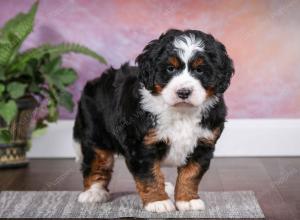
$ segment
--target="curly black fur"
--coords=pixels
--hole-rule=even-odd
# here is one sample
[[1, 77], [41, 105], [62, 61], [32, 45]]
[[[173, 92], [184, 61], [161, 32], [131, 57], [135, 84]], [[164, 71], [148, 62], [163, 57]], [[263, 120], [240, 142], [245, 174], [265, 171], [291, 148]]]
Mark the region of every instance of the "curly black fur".
[[[229, 57], [223, 44], [216, 40], [212, 35], [204, 33], [200, 31], [190, 30], [183, 31], [177, 30], [169, 30], [157, 39], [150, 42], [136, 59], [138, 66], [134, 67], [125, 64], [118, 70], [111, 68], [104, 72], [101, 76], [87, 83], [82, 93], [81, 99], [78, 104], [78, 111], [74, 128], [74, 139], [81, 144], [83, 156], [82, 168], [84, 176], [89, 175], [91, 163], [94, 157], [94, 148], [108, 149], [124, 156], [129, 169], [133, 175], [142, 179], [150, 179], [154, 177], [151, 171], [154, 161], [159, 161], [163, 159], [168, 152], [169, 146], [164, 142], [159, 142], [151, 147], [147, 146], [143, 143], [143, 139], [147, 132], [151, 128], [155, 128], [157, 116], [143, 110], [140, 103], [141, 99], [140, 90], [143, 86], [154, 93], [154, 85], [158, 84], [163, 86], [167, 84], [173, 76], [166, 71], [166, 65], [165, 60], [170, 56], [175, 54], [174, 47], [172, 44], [175, 38], [185, 34], [193, 34], [204, 41], [205, 47], [205, 53], [196, 53], [195, 56], [200, 56], [204, 59], [203, 72], [205, 74], [198, 75], [192, 71], [193, 76], [201, 81], [202, 85], [206, 89], [210, 87], [214, 88], [215, 95], [219, 97], [219, 102], [210, 109], [201, 122], [201, 126], [211, 129], [218, 128], [222, 131], [223, 129], [226, 115], [226, 107], [223, 98], [223, 94], [230, 84], [230, 79], [234, 71], [232, 60]], [[201, 164], [204, 170], [208, 169], [210, 160], [213, 156], [214, 146], [201, 144], [195, 147], [194, 153], [188, 156], [187, 160], [192, 160]]]

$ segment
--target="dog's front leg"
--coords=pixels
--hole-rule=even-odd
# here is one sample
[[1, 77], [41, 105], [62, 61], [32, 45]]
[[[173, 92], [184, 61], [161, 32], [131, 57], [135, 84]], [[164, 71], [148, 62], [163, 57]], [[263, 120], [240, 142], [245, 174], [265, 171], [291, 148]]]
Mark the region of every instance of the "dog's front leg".
[[136, 187], [139, 194], [143, 203], [145, 210], [153, 212], [163, 212], [172, 211], [176, 210], [176, 209], [173, 203], [169, 198], [166, 192], [165, 193], [165, 188], [164, 177], [160, 169], [160, 165], [158, 161], [153, 161], [148, 158], [144, 159], [140, 157], [138, 163], [134, 162], [134, 164], [127, 160], [127, 164], [134, 178], [136, 183]]
[[176, 205], [177, 209], [181, 211], [194, 210], [204, 210], [205, 206], [204, 202], [199, 198], [198, 191], [198, 187], [201, 180], [203, 176], [208, 169], [211, 159], [213, 155], [213, 148], [210, 146], [205, 146], [199, 145], [195, 150], [194, 154], [190, 157], [185, 165], [178, 168], [178, 175], [175, 190], [175, 195]]

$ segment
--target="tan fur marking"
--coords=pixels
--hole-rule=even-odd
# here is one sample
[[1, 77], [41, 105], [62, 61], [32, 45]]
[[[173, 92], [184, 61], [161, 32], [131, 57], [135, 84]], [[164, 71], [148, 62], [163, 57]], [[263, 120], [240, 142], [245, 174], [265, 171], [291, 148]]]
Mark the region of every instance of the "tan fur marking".
[[197, 144], [199, 145], [203, 144], [210, 145], [213, 147], [220, 136], [221, 132], [220, 128], [216, 128], [212, 131], [213, 135], [211, 138], [199, 138]]
[[150, 145], [154, 144], [158, 141], [157, 138], [156, 130], [153, 128], [149, 129], [149, 130], [144, 138], [144, 144], [146, 145]]
[[[149, 130], [145, 136], [144, 139], [143, 143], [146, 145], [152, 145], [157, 143], [161, 140], [158, 140], [157, 134], [155, 129], [153, 128], [149, 129]], [[165, 140], [163, 141], [167, 144], [169, 144], [169, 140]]]
[[199, 198], [198, 193], [198, 186], [202, 177], [203, 173], [201, 168], [200, 165], [194, 162], [191, 162], [186, 165], [182, 167], [178, 168], [178, 175], [175, 190], [175, 200], [178, 201], [189, 201], [193, 199], [197, 199]]
[[195, 69], [196, 69], [205, 62], [204, 61], [203, 59], [199, 57], [200, 58], [195, 59], [192, 63], [192, 68]]
[[215, 92], [213, 87], [211, 86], [209, 86], [206, 90], [206, 98], [209, 98], [214, 95]]
[[99, 149], [94, 149], [95, 151], [95, 157], [91, 165], [91, 170], [90, 175], [84, 178], [84, 186], [85, 190], [89, 189], [93, 183], [101, 183], [102, 186], [107, 190], [108, 190], [108, 185], [111, 179], [113, 169], [114, 159], [113, 154], [111, 151]]
[[178, 58], [174, 56], [173, 56], [169, 58], [168, 63], [177, 69], [180, 67], [180, 62]]
[[154, 87], [154, 91], [156, 94], [160, 94], [162, 90], [162, 86], [158, 84], [155, 84]]
[[197, 144], [200, 145], [202, 144], [209, 145], [213, 146], [215, 142], [214, 141], [213, 139], [201, 138], [199, 138]]
[[221, 129], [218, 127], [213, 130], [213, 131], [215, 142], [217, 141], [221, 134]]
[[151, 202], [159, 201], [168, 199], [168, 195], [166, 193], [164, 188], [165, 186], [164, 181], [164, 177], [160, 170], [160, 166], [158, 161], [154, 165], [152, 172], [153, 172], [154, 177], [153, 181], [149, 181], [136, 178], [136, 180], [135, 178], [137, 190], [142, 200], [144, 205], [145, 205]]

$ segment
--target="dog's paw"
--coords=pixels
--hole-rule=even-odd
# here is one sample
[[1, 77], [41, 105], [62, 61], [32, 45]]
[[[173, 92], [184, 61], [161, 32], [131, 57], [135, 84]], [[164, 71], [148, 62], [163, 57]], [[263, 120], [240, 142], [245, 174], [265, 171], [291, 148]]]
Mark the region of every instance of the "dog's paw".
[[147, 204], [144, 208], [146, 211], [153, 212], [161, 213], [162, 212], [166, 212], [175, 211], [176, 209], [173, 203], [169, 198], [168, 200], [158, 201], [152, 202]]
[[179, 211], [200, 210], [205, 210], [205, 203], [200, 199], [192, 199], [194, 200], [186, 201], [176, 201], [176, 206]]
[[165, 182], [165, 192], [169, 195], [167, 196], [172, 197], [174, 194], [174, 189], [175, 191], [174, 185], [170, 182]]
[[81, 192], [78, 198], [78, 201], [82, 203], [89, 203], [98, 202], [102, 203], [108, 201], [109, 199], [109, 194], [104, 188], [100, 187], [94, 187], [92, 186], [91, 188], [83, 192]]

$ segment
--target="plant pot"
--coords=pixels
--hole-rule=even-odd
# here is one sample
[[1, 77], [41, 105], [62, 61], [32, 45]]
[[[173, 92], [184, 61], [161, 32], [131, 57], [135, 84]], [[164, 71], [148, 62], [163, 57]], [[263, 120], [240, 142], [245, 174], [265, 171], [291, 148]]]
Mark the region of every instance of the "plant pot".
[[[8, 144], [0, 144], [0, 168], [7, 167], [11, 168], [12, 167], [22, 167], [28, 165], [28, 160], [26, 157], [26, 152], [29, 147], [29, 141], [31, 137], [31, 127], [32, 117], [35, 110], [38, 105], [37, 101], [32, 97], [26, 97], [17, 101], [18, 110], [18, 114], [14, 120], [10, 123], [9, 129], [12, 136], [12, 141]], [[0, 127], [5, 127], [5, 122], [0, 119]]]

